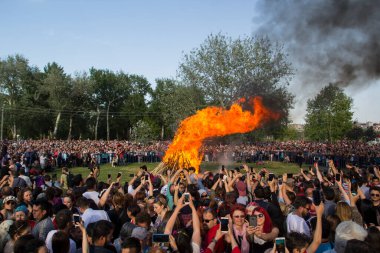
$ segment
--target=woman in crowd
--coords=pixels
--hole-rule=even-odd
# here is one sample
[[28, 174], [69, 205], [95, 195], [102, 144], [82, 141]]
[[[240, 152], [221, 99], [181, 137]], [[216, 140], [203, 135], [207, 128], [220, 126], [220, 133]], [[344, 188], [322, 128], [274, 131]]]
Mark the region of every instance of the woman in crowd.
[[154, 210], [154, 211], [157, 215], [157, 217], [156, 219], [153, 227], [155, 231], [158, 231], [163, 230], [162, 227], [163, 226], [167, 225], [163, 223], [164, 218], [168, 209], [167, 204], [167, 200], [165, 196], [161, 194], [160, 194], [156, 196], [156, 197], [153, 204]]
[[24, 205], [25, 206], [26, 206], [29, 212], [30, 217], [32, 213], [32, 203], [33, 197], [32, 190], [29, 188], [27, 187], [20, 190], [17, 196], [18, 198], [19, 203], [18, 206]]
[[273, 226], [269, 215], [265, 209], [261, 207], [256, 207], [253, 212], [253, 217], [256, 217], [257, 221], [257, 226], [248, 226], [247, 230], [248, 240], [250, 244], [250, 252], [260, 253], [264, 253], [268, 249], [273, 247], [272, 241], [277, 237], [279, 233], [279, 229]]
[[250, 247], [249, 242], [247, 239], [247, 231], [248, 225], [246, 222], [245, 206], [244, 206], [240, 204], [236, 204], [231, 208], [232, 230], [232, 235], [236, 241], [242, 253], [243, 252], [249, 252]]
[[12, 219], [14, 219], [14, 211], [16, 206], [17, 200], [14, 196], [7, 196], [3, 201], [3, 208], [0, 212], [0, 221]]

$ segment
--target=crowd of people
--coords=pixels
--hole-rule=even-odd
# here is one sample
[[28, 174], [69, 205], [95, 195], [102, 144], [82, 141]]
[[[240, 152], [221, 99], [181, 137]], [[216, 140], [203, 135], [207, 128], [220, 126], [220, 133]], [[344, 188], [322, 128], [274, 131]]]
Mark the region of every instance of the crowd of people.
[[[160, 162], [170, 143], [169, 141], [157, 141], [144, 144], [135, 142], [112, 140], [114, 141], [74, 140], [67, 141], [59, 140], [25, 140], [21, 141], [10, 141], [6, 142], [8, 149], [5, 153], [9, 154], [9, 157], [19, 156], [27, 164], [33, 164], [36, 160], [42, 168], [48, 170], [54, 167], [67, 167], [88, 166], [91, 162], [102, 163], [111, 163], [116, 166], [139, 162], [140, 163]], [[333, 143], [298, 141], [287, 141], [285, 142], [260, 142], [248, 144], [234, 145], [212, 144], [205, 144], [202, 151], [204, 155], [202, 159], [206, 162], [232, 161], [246, 163], [268, 161], [275, 161], [294, 162], [302, 166], [303, 163], [312, 164], [316, 161], [321, 165], [328, 166], [328, 161], [332, 159], [338, 168], [345, 167], [346, 163], [351, 163], [360, 166], [372, 164], [380, 164], [380, 144], [374, 145], [370, 145], [361, 141], [341, 141]]]
[[[322, 171], [318, 166], [320, 161], [314, 158], [314, 166], [305, 169], [300, 161], [300, 173], [276, 175], [265, 169], [259, 170], [244, 164], [236, 169], [222, 167], [216, 171], [202, 171], [196, 175], [194, 167], [175, 170], [167, 169], [156, 174], [148, 171], [146, 166], [141, 166], [128, 182], [121, 173], [115, 178], [108, 177], [105, 182], [100, 180], [99, 164], [97, 159], [90, 161], [96, 164], [88, 175], [72, 174], [69, 167], [63, 167], [61, 178], [51, 178], [37, 158], [26, 154], [38, 150], [57, 152], [64, 150], [78, 152], [85, 147], [87, 152], [107, 151], [110, 144], [114, 150], [125, 147], [118, 142], [97, 142], [81, 146], [80, 142], [48, 142], [37, 141], [19, 144], [8, 143], [8, 148], [3, 148], [1, 153], [0, 198], [0, 252], [9, 253], [49, 252], [53, 253], [96, 252], [114, 253], [141, 252], [178, 252], [182, 253], [211, 252], [257, 253], [294, 252], [321, 253], [380, 252], [380, 172], [377, 166], [357, 166], [349, 159], [343, 167], [337, 167], [333, 159], [328, 159], [328, 169]], [[309, 144], [310, 152], [318, 151], [327, 155], [336, 155], [337, 147], [323, 144]], [[368, 153], [378, 154], [379, 147], [366, 147], [347, 145], [345, 152]], [[282, 143], [298, 154], [302, 148], [293, 143]], [[265, 152], [273, 145], [262, 145]], [[163, 147], [162, 142], [153, 146]], [[219, 145], [220, 150], [228, 150]], [[303, 158], [300, 152], [298, 159]]]

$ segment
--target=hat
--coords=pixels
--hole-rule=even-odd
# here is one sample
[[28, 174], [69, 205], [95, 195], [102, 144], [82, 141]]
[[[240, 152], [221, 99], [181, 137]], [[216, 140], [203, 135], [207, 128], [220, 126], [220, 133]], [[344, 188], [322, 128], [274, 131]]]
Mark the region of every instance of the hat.
[[131, 237], [137, 238], [138, 239], [142, 241], [143, 240], [146, 238], [148, 233], [146, 229], [142, 227], [137, 227], [133, 229]]
[[239, 193], [239, 196], [244, 196], [248, 195], [246, 193], [246, 186], [244, 182], [240, 181], [239, 181], [236, 183], [236, 187]]
[[25, 205], [22, 205], [18, 206], [15, 210], [15, 212], [17, 212], [21, 211], [25, 213], [25, 215], [28, 215], [29, 211], [27, 207]]
[[3, 203], [7, 203], [8, 201], [12, 201], [16, 203], [17, 203], [17, 201], [16, 197], [12, 196], [8, 196], [4, 198]]

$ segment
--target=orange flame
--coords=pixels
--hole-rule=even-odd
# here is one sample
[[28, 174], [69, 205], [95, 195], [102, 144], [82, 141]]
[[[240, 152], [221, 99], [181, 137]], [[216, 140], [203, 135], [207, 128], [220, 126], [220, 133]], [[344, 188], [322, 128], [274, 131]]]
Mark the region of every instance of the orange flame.
[[272, 112], [263, 106], [261, 97], [257, 97], [249, 100], [249, 104], [254, 109], [254, 113], [243, 110], [239, 103], [245, 102], [245, 99], [241, 99], [236, 103], [233, 104], [229, 110], [217, 107], [208, 107], [187, 118], [180, 123], [180, 126], [176, 133], [173, 141], [166, 152], [163, 161], [168, 164], [176, 163], [180, 168], [189, 167], [195, 167], [197, 174], [204, 154], [199, 152], [204, 139], [219, 136], [217, 137], [238, 133], [246, 133], [258, 128], [266, 120], [279, 118], [279, 114]]

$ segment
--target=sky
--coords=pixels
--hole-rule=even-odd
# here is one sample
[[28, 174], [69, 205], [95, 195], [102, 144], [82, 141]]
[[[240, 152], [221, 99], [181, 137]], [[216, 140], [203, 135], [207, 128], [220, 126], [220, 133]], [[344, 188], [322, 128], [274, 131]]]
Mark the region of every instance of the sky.
[[[183, 55], [198, 47], [209, 34], [223, 33], [234, 38], [256, 35], [260, 21], [257, 17], [265, 14], [256, 1], [198, 0], [187, 1], [163, 0], [157, 1], [99, 0], [0, 0], [0, 58], [5, 58], [9, 55], [20, 54], [27, 58], [31, 64], [43, 69], [46, 64], [54, 61], [63, 67], [68, 74], [85, 71], [92, 67], [116, 71], [121, 70], [128, 73], [143, 75], [153, 84], [156, 78], [175, 78], [179, 64]], [[380, 81], [375, 81], [363, 87], [348, 87], [344, 89], [354, 100], [354, 119], [363, 122], [369, 121], [380, 122], [380, 116], [378, 112], [380, 101], [377, 97], [380, 92]], [[307, 99], [315, 95], [317, 91], [308, 89], [303, 92], [299, 85], [301, 75], [297, 71], [288, 89], [296, 95], [296, 102], [291, 114], [293, 122], [304, 123], [305, 108]], [[276, 37], [280, 43], [288, 43]]]

